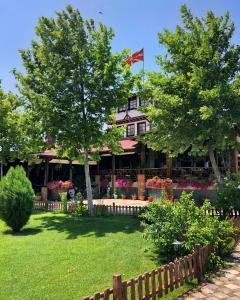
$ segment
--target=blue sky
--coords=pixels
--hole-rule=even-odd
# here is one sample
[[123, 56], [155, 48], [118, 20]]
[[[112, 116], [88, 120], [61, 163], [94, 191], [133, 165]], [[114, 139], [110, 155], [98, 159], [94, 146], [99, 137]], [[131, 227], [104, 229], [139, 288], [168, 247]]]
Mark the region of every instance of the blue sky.
[[[203, 16], [207, 10], [211, 9], [218, 15], [224, 14], [224, 12], [229, 11], [232, 19], [236, 25], [236, 30], [234, 38], [234, 43], [240, 43], [240, 0], [187, 0], [183, 1], [177, 0], [0, 0], [0, 77], [2, 80], [2, 85], [5, 90], [14, 90], [15, 80], [10, 72], [15, 66], [18, 70], [22, 70], [21, 61], [18, 50], [22, 48], [28, 48], [30, 44], [31, 40], [35, 38], [34, 28], [40, 16], [53, 17], [55, 12], [63, 9], [67, 4], [71, 4], [74, 8], [78, 8], [84, 18], [93, 18], [96, 22], [100, 21], [106, 25], [113, 27], [116, 35], [113, 41], [113, 51], [120, 51], [124, 48], [129, 48], [134, 52], [144, 47], [145, 55], [145, 70], [156, 70], [155, 55], [163, 52], [158, 43], [157, 33], [163, 30], [163, 28], [174, 29], [177, 24], [181, 24], [179, 9], [180, 5], [185, 3], [191, 8], [194, 15]], [[142, 63], [138, 63], [133, 66], [135, 73], [142, 67]], [[99, 15], [99, 10], [103, 13]]]

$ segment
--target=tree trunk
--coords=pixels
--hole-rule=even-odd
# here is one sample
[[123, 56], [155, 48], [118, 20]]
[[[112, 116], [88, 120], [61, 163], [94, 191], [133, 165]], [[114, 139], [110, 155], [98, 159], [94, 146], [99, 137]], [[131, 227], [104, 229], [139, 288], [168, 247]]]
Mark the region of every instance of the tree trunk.
[[223, 191], [222, 181], [221, 174], [219, 170], [218, 166], [216, 162], [213, 146], [210, 144], [209, 143], [208, 148], [209, 156], [214, 173], [216, 180], [218, 185], [219, 191]]
[[91, 181], [89, 169], [88, 151], [88, 149], [84, 149], [84, 169], [85, 173], [86, 189], [87, 193], [88, 211], [90, 216], [93, 216], [94, 212], [93, 211], [93, 199], [92, 192]]

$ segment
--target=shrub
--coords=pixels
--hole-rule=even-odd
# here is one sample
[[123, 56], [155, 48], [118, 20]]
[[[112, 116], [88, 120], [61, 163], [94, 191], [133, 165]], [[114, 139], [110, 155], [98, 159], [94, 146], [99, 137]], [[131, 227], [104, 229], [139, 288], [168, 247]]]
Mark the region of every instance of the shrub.
[[[231, 220], [226, 220], [220, 221], [218, 218], [210, 216], [205, 212], [211, 208], [210, 202], [206, 201], [202, 207], [198, 208], [195, 204], [192, 198], [192, 194], [182, 193], [181, 197], [179, 202], [174, 203], [167, 201], [161, 201], [153, 203], [141, 214], [142, 222], [144, 229], [144, 235], [153, 242], [159, 255], [164, 255], [172, 259], [176, 254], [174, 250], [173, 242], [176, 240], [183, 242], [178, 254], [185, 255], [193, 251], [196, 244], [199, 244], [203, 246], [211, 243], [214, 256], [222, 257], [230, 252], [234, 246], [234, 238], [236, 238], [236, 232]], [[212, 258], [212, 262], [220, 260]]]
[[67, 194], [68, 193], [64, 192], [60, 194], [60, 198], [62, 203], [62, 211], [63, 213], [67, 213], [68, 212], [67, 205]]
[[23, 168], [19, 166], [15, 168], [11, 167], [5, 177], [3, 177], [0, 183], [0, 217], [8, 226], [12, 228], [14, 232], [19, 232], [22, 227], [27, 223], [32, 212], [33, 207], [35, 199], [35, 195], [31, 183], [27, 177]]
[[69, 212], [71, 215], [80, 217], [81, 216], [88, 216], [88, 212], [87, 205], [83, 204], [83, 202], [82, 201], [78, 202], [80, 203], [73, 201], [69, 204]]
[[240, 175], [238, 174], [227, 174], [223, 179], [223, 192], [218, 192], [217, 194], [217, 198], [214, 202], [214, 206], [219, 209], [223, 209], [223, 211], [227, 214], [231, 209], [240, 210], [240, 200], [239, 202], [240, 196]]

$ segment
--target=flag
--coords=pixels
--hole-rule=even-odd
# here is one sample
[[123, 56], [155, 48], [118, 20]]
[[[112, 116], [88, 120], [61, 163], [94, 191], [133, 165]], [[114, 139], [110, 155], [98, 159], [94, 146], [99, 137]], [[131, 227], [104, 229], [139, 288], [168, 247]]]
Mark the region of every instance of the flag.
[[132, 66], [135, 63], [140, 61], [144, 61], [144, 49], [142, 49], [132, 54], [132, 56], [128, 58], [125, 62], [125, 64], [130, 65], [128, 66]]

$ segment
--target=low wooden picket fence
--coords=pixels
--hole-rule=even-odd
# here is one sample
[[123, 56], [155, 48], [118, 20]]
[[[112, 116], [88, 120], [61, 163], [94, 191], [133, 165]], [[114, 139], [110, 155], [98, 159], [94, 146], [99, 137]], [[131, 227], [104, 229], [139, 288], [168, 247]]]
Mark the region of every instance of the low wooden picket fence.
[[228, 209], [230, 210], [225, 211], [222, 209], [213, 209], [215, 208], [212, 209], [207, 211], [208, 214], [212, 216], [225, 217], [239, 217], [240, 215], [240, 210], [232, 209]]
[[196, 245], [195, 251], [193, 253], [178, 259], [164, 266], [146, 273], [135, 278], [123, 281], [121, 275], [113, 275], [113, 287], [105, 289], [103, 292], [97, 292], [91, 297], [85, 297], [84, 300], [98, 300], [102, 299], [107, 300], [111, 299], [118, 300], [126, 300], [130, 299], [133, 300], [137, 299], [144, 300], [152, 299], [155, 300], [164, 296], [183, 285], [183, 284], [191, 281], [196, 278], [199, 284], [200, 283], [206, 270], [211, 249], [210, 245], [200, 247], [200, 245]]
[[[104, 213], [108, 213], [114, 215], [128, 215], [130, 216], [137, 215], [142, 211], [143, 207], [141, 206], [136, 206], [116, 205], [113, 201], [113, 205], [94, 204], [94, 214], [99, 215], [97, 214]], [[41, 210], [58, 212], [63, 210], [63, 206], [62, 202], [47, 201], [47, 202], [40, 201], [36, 201], [34, 205], [34, 209], [37, 210]], [[71, 202], [67, 202], [67, 209], [69, 209]]]

